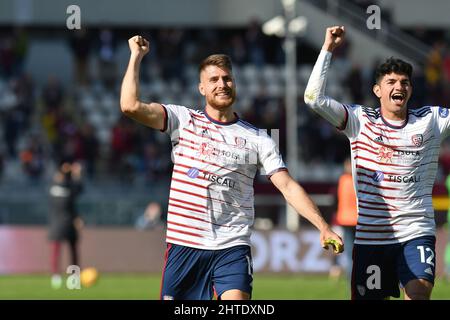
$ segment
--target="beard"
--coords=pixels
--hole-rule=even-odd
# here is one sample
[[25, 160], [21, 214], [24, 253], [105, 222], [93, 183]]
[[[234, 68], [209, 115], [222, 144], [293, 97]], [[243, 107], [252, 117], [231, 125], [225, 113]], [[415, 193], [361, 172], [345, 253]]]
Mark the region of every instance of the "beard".
[[236, 97], [236, 95], [235, 91], [232, 91], [229, 97], [225, 98], [216, 96], [215, 95], [207, 96], [206, 98], [207, 104], [215, 109], [224, 109], [232, 106], [235, 101]]

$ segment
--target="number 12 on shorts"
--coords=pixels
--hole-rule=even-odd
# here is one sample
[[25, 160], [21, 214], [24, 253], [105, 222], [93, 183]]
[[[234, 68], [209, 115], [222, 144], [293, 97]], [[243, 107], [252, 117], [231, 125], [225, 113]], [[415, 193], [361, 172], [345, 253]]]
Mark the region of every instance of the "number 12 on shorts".
[[[432, 249], [428, 247], [425, 248], [424, 246], [417, 246], [417, 248], [420, 252], [420, 256], [421, 260], [422, 263], [426, 263], [433, 266], [434, 268], [434, 263], [433, 261], [434, 257], [434, 253]], [[426, 257], [426, 253], [424, 252], [430, 252], [430, 254], [427, 259]]]

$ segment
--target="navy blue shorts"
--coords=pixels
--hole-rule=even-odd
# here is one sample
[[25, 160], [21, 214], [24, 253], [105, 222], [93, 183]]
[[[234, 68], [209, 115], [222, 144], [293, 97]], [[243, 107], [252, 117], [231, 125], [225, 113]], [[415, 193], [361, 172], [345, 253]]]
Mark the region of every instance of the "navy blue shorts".
[[390, 296], [396, 297], [400, 297], [400, 291], [399, 286], [404, 287], [410, 280], [419, 279], [424, 279], [434, 284], [435, 272], [435, 243], [436, 241], [434, 236], [424, 236], [407, 241], [403, 243], [386, 245], [367, 245], [355, 244], [353, 251], [353, 265], [351, 286], [352, 294], [352, 299], [358, 300], [371, 299], [384, 299]]
[[163, 272], [160, 299], [191, 300], [211, 300], [215, 292], [219, 299], [223, 292], [233, 289], [238, 289], [251, 295], [252, 291], [253, 271], [251, 253], [250, 247], [246, 245], [241, 245], [219, 250], [206, 250], [187, 247], [168, 243], [166, 253], [166, 260]]

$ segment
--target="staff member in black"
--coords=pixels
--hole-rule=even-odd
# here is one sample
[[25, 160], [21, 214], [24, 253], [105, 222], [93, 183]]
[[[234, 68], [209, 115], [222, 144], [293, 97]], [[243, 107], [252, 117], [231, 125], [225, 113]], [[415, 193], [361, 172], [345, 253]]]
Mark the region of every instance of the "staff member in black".
[[52, 276], [51, 281], [52, 287], [56, 289], [61, 287], [62, 283], [62, 278], [60, 274], [60, 267], [61, 245], [63, 242], [67, 242], [69, 246], [72, 265], [78, 265], [79, 259], [77, 246], [78, 238], [78, 231], [82, 225], [82, 221], [79, 217], [76, 206], [76, 201], [82, 190], [81, 177], [82, 168], [80, 163], [69, 160], [62, 160], [53, 178], [52, 184], [49, 191], [50, 196], [49, 217], [49, 236], [51, 251], [50, 259]]

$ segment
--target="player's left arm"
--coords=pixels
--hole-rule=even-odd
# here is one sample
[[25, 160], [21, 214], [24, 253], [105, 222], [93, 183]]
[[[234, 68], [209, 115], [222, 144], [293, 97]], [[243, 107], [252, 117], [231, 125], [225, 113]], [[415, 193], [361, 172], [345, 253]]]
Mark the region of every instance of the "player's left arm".
[[271, 181], [283, 195], [287, 202], [302, 216], [311, 222], [320, 232], [320, 240], [323, 248], [327, 249], [329, 247], [324, 243], [329, 239], [334, 240], [343, 247], [343, 241], [330, 227], [328, 223], [324, 220], [318, 208], [306, 192], [303, 187], [292, 178], [287, 171], [280, 171], [273, 174], [270, 178]]

